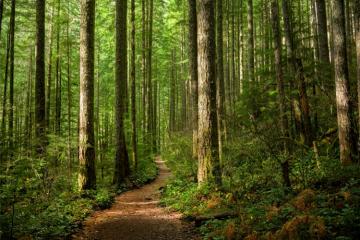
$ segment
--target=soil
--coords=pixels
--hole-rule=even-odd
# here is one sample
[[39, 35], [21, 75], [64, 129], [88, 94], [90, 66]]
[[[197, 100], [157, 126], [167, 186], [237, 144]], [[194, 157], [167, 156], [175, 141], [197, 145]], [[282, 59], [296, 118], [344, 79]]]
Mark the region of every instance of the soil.
[[138, 189], [132, 190], [117, 196], [114, 205], [109, 209], [95, 212], [92, 216], [85, 221], [83, 229], [71, 238], [75, 240], [89, 239], [94, 240], [109, 240], [113, 239], [120, 240], [164, 240], [168, 239], [175, 240], [183, 240], [200, 239], [191, 223], [185, 222], [181, 220], [182, 217], [180, 213], [172, 212], [165, 208], [159, 207], [160, 189], [165, 186], [167, 181], [171, 175], [170, 170], [166, 167], [164, 162], [158, 156], [156, 163], [159, 169], [159, 175], [153, 182]]

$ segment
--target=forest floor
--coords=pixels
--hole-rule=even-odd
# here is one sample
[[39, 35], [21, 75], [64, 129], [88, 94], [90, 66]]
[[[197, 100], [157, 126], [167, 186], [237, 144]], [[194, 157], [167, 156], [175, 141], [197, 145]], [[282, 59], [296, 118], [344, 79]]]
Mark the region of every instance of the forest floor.
[[164, 240], [168, 239], [175, 240], [181, 240], [200, 239], [196, 233], [194, 226], [181, 220], [181, 214], [173, 212], [159, 206], [160, 195], [161, 188], [165, 186], [167, 181], [172, 174], [160, 157], [155, 160], [159, 170], [159, 175], [153, 182], [138, 189], [132, 190], [122, 194], [115, 198], [115, 202], [111, 208], [106, 210], [96, 212], [86, 220], [81, 231], [73, 235], [72, 239], [77, 240], [87, 239], [96, 240], [120, 239], [125, 240]]

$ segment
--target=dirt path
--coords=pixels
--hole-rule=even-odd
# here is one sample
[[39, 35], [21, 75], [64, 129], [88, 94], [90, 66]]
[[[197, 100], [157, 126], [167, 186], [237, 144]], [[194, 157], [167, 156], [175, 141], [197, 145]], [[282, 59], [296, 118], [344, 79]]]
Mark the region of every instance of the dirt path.
[[138, 189], [127, 192], [117, 197], [113, 206], [107, 210], [95, 212], [84, 224], [84, 229], [80, 232], [74, 235], [72, 239], [76, 240], [85, 239], [99, 240], [102, 239], [106, 240], [110, 239], [123, 240], [184, 240], [199, 239], [194, 232], [193, 226], [180, 220], [181, 214], [169, 212], [164, 208], [158, 207], [160, 196], [159, 188], [165, 186], [167, 180], [171, 174], [169, 170], [161, 159], [157, 158], [156, 163], [159, 169], [159, 175], [155, 181]]

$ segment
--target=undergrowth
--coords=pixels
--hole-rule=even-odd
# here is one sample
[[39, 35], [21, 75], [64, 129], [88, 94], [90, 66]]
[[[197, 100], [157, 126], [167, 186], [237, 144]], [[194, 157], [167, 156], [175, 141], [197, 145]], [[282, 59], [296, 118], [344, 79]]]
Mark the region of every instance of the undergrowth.
[[266, 147], [258, 138], [244, 137], [236, 139], [236, 143], [230, 142], [224, 147], [223, 170], [223, 189], [219, 190], [211, 186], [203, 186], [199, 189], [196, 182], [196, 164], [191, 157], [191, 136], [176, 136], [163, 151], [163, 157], [175, 175], [163, 192], [162, 201], [164, 205], [185, 214], [185, 219], [194, 220], [202, 218], [207, 220], [200, 222], [200, 230], [205, 239], [246, 239], [250, 240], [265, 239], [360, 239], [360, 169], [358, 165], [346, 167], [342, 167], [337, 159], [331, 155], [315, 156], [311, 149], [300, 151], [293, 155], [290, 162], [292, 189], [283, 187], [279, 159], [268, 152]]
[[[75, 165], [70, 171], [66, 170], [68, 164], [66, 156], [59, 154], [65, 151], [66, 145], [57, 144], [56, 148], [52, 148], [52, 152], [48, 152], [46, 158], [39, 159], [28, 157], [24, 154], [20, 157], [9, 163], [6, 169], [2, 169], [0, 176], [0, 239], [62, 239], [68, 237], [71, 233], [82, 225], [82, 221], [94, 211], [111, 207], [114, 200], [115, 195], [127, 190], [130, 187], [134, 185], [139, 186], [148, 182], [156, 177], [157, 173], [157, 169], [152, 157], [140, 158], [137, 170], [131, 176], [131, 185], [116, 189], [112, 186], [113, 160], [107, 160], [97, 164], [98, 177], [97, 182], [97, 190], [88, 191], [80, 193], [77, 189], [77, 169]], [[103, 154], [106, 159], [112, 159], [112, 150], [110, 149]]]

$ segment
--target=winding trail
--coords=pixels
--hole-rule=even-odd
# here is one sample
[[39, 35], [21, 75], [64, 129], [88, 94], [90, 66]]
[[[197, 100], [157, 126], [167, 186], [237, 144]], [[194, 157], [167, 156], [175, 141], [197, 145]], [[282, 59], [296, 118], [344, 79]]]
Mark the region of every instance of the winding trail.
[[160, 192], [160, 188], [165, 186], [168, 179], [172, 174], [160, 157], [157, 157], [156, 162], [159, 169], [159, 174], [155, 181], [140, 188], [122, 194], [115, 198], [115, 202], [110, 209], [95, 212], [92, 216], [85, 221], [83, 230], [73, 236], [72, 239], [77, 240], [87, 239], [94, 240], [161, 240], [183, 240], [200, 239], [195, 232], [194, 228], [191, 224], [181, 220], [181, 214], [168, 211], [168, 210], [159, 206]]

